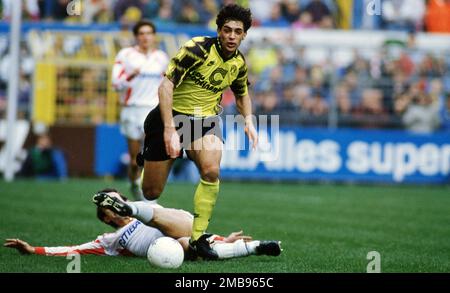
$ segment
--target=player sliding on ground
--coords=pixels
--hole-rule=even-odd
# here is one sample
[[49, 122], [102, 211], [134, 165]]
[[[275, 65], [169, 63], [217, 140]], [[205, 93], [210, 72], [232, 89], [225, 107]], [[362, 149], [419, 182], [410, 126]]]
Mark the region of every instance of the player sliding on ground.
[[[192, 260], [197, 258], [195, 251], [189, 248], [189, 239], [191, 235], [193, 216], [186, 211], [168, 208], [149, 202], [130, 202], [115, 189], [105, 189], [95, 194], [93, 200], [97, 207], [97, 216], [100, 221], [113, 227], [118, 231], [99, 236], [93, 241], [79, 245], [73, 246], [47, 247], [34, 247], [19, 239], [7, 239], [4, 246], [16, 249], [24, 254], [37, 254], [51, 256], [64, 256], [74, 253], [82, 255], [90, 254], [99, 255], [118, 256], [120, 255], [146, 257], [150, 244], [158, 238], [168, 236], [177, 239], [183, 247], [186, 259]], [[277, 256], [281, 253], [280, 242], [276, 241], [262, 241], [254, 240], [249, 236], [244, 236], [241, 231], [232, 233], [227, 237], [209, 234], [204, 234], [202, 237], [218, 255], [220, 259], [240, 257], [251, 255], [268, 255]]]

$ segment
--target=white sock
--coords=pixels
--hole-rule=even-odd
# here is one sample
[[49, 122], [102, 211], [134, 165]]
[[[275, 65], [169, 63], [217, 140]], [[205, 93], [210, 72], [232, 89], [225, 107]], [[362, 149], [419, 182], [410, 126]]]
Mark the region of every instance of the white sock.
[[256, 254], [256, 246], [257, 248], [260, 244], [260, 242], [261, 241], [258, 240], [254, 241], [246, 242], [246, 244], [247, 248], [251, 255]]
[[145, 198], [143, 194], [142, 189], [141, 177], [140, 177], [133, 182], [131, 182], [132, 187], [133, 186], [137, 186], [139, 191], [137, 194], [134, 194], [135, 198], [136, 196], [135, 200], [138, 201], [149, 202], [147, 203], [157, 204], [157, 199], [153, 200], [149, 200]]
[[135, 179], [133, 183], [131, 184], [135, 184], [133, 185], [137, 186], [141, 187], [141, 178], [140, 177], [136, 179]]
[[145, 224], [147, 224], [152, 220], [153, 216], [153, 207], [147, 202], [141, 201], [138, 201], [134, 202], [127, 202], [127, 204], [131, 207], [132, 211], [132, 216], [139, 220]]
[[244, 242], [241, 238], [233, 243], [215, 243], [212, 248], [218, 255], [219, 259], [233, 258], [238, 257], [242, 257], [250, 255], [256, 254], [256, 248], [259, 244], [259, 241]]

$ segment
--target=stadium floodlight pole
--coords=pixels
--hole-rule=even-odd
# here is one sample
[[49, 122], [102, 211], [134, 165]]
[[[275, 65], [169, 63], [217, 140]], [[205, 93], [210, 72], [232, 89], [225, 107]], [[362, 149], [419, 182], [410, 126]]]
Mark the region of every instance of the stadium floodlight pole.
[[12, 16], [10, 26], [10, 44], [9, 49], [10, 62], [9, 71], [8, 94], [7, 112], [6, 155], [6, 160], [4, 176], [5, 180], [9, 182], [14, 179], [14, 135], [17, 116], [17, 105], [19, 85], [19, 62], [20, 42], [22, 7], [22, 1], [11, 1]]

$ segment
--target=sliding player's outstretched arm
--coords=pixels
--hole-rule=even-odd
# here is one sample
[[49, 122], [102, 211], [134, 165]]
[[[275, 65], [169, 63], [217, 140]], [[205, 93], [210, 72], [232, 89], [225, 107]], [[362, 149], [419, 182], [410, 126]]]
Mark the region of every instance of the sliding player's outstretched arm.
[[10, 248], [17, 249], [20, 253], [25, 254], [34, 254], [50, 256], [66, 256], [70, 254], [76, 254], [85, 255], [89, 254], [98, 255], [106, 255], [104, 247], [97, 241], [93, 241], [79, 245], [73, 246], [44, 247], [35, 247], [22, 240], [18, 239], [6, 239], [4, 246]]

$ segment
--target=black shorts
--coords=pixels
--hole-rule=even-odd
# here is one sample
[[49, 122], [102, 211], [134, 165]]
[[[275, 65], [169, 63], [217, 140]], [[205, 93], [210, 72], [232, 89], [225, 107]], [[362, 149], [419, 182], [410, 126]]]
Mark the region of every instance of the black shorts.
[[[221, 122], [220, 116], [215, 116], [203, 118], [197, 118], [193, 116], [177, 112], [173, 110], [173, 115], [177, 132], [180, 136], [180, 141], [182, 149], [179, 157], [182, 157], [184, 149], [188, 148], [192, 142], [208, 134], [213, 134], [223, 141], [222, 137]], [[148, 161], [164, 161], [170, 159], [170, 157], [166, 152], [164, 141], [164, 127], [162, 121], [159, 105], [149, 113], [144, 123], [145, 139], [143, 153], [143, 158]]]

